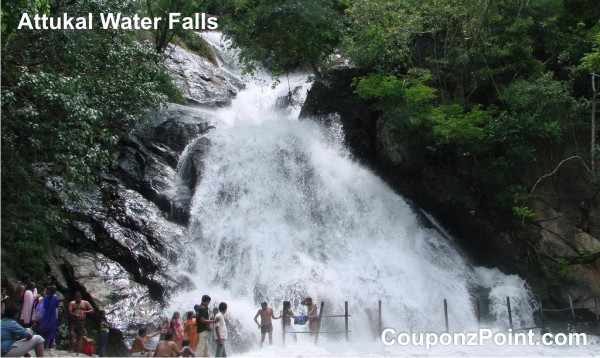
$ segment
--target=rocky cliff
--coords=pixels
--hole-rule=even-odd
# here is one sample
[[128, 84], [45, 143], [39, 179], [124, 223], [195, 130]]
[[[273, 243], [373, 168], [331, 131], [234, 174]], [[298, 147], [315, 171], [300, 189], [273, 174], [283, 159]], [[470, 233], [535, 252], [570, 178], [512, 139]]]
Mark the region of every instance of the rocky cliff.
[[[80, 291], [96, 310], [106, 310], [108, 318], [114, 327], [108, 354], [114, 355], [129, 355], [125, 343], [140, 326], [156, 324], [170, 295], [181, 287], [191, 285], [186, 276], [178, 274], [176, 268], [184, 260], [193, 261], [186, 249], [186, 227], [189, 217], [189, 206], [196, 184], [202, 176], [202, 158], [209, 149], [209, 140], [203, 136], [213, 127], [209, 112], [196, 109], [227, 105], [243, 86], [243, 82], [226, 71], [195, 55], [176, 47], [165, 63], [173, 74], [179, 87], [193, 107], [171, 104], [159, 111], [150, 113], [147, 123], [142, 124], [121, 144], [118, 163], [110, 173], [101, 174], [101, 184], [77, 198], [67, 195], [72, 188], [68, 183], [54, 182], [47, 184], [66, 205], [71, 217], [71, 227], [62, 240], [50, 249], [48, 264], [61, 292], [68, 298], [76, 291]], [[191, 159], [180, 161], [184, 152], [193, 152]], [[89, 325], [94, 325], [96, 314], [91, 317]]]

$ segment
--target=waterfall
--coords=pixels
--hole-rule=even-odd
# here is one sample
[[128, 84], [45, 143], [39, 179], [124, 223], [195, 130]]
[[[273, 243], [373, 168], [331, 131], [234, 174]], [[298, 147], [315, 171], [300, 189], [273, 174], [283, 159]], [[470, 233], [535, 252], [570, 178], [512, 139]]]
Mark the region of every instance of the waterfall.
[[[304, 74], [293, 74], [273, 86], [269, 76], [251, 80], [230, 106], [216, 112], [213, 130], [205, 136], [211, 141], [209, 152], [203, 160], [204, 169], [193, 196], [186, 254], [193, 259], [193, 265], [179, 268], [188, 273], [195, 287], [181, 290], [172, 299], [170, 310], [190, 311], [204, 293], [212, 297], [211, 307], [222, 301], [229, 303], [228, 314], [235, 333], [228, 349], [252, 355], [382, 355], [407, 354], [398, 347], [386, 347], [373, 338], [367, 308], [376, 312], [378, 301], [382, 301], [383, 326], [406, 332], [441, 332], [445, 330], [443, 300], [447, 298], [450, 331], [474, 331], [477, 327], [475, 296], [480, 295], [489, 302], [487, 316], [489, 326], [503, 328], [508, 325], [505, 304], [507, 294], [513, 299], [513, 320], [518, 327], [533, 325], [533, 303], [531, 293], [524, 281], [516, 276], [505, 275], [496, 269], [473, 267], [460, 251], [452, 238], [437, 228], [373, 173], [355, 161], [344, 146], [341, 126], [334, 116], [324, 125], [312, 120], [298, 120], [298, 114], [302, 99], [310, 85]], [[342, 314], [347, 300], [350, 308], [351, 343], [334, 343], [342, 337], [322, 335], [318, 348], [311, 343], [308, 334], [300, 336], [298, 344], [281, 347], [281, 321], [275, 321], [274, 345], [257, 354], [259, 333], [253, 319], [261, 301], [267, 301], [278, 317], [283, 300], [291, 300], [294, 313], [306, 312], [299, 300], [307, 296], [325, 304], [324, 314]], [[290, 90], [296, 89], [293, 106], [282, 109], [277, 104]], [[323, 320], [323, 327], [332, 330], [343, 328], [343, 317]], [[438, 354], [458, 354], [454, 351], [442, 351]]]

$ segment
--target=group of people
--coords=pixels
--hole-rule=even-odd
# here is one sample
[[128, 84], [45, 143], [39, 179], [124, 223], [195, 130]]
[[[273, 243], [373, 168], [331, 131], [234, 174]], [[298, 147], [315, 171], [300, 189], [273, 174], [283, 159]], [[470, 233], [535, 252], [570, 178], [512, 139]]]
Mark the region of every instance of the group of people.
[[[213, 314], [211, 319], [209, 306], [211, 301], [211, 297], [203, 294], [200, 305], [194, 305], [194, 311], [186, 312], [186, 318], [182, 324], [180, 312], [175, 312], [170, 321], [166, 316], [162, 318], [157, 331], [150, 333], [146, 327], [141, 327], [131, 346], [130, 353], [131, 357], [169, 357], [173, 356], [196, 357], [209, 357], [209, 349], [212, 340], [216, 357], [226, 357], [226, 341], [228, 337], [227, 323], [224, 316], [227, 311], [227, 303], [223, 302], [213, 309]], [[306, 317], [310, 332], [316, 332], [318, 328], [318, 308], [309, 297], [302, 300], [301, 304], [307, 306], [307, 316], [296, 316], [291, 309], [291, 304], [288, 300], [284, 302], [284, 309], [279, 317], [275, 317], [273, 309], [268, 306], [267, 302], [262, 302], [261, 307], [253, 318], [261, 331], [261, 348], [267, 335], [269, 339], [269, 344], [273, 343], [272, 333], [273, 329], [272, 320], [283, 318], [286, 332], [292, 333], [296, 342], [297, 337], [292, 322], [292, 318]], [[160, 335], [159, 341], [155, 348], [151, 348], [146, 345], [146, 341]]]
[[[196, 357], [209, 357], [209, 347], [214, 346], [215, 357], [226, 357], [227, 324], [224, 316], [227, 311], [227, 303], [221, 302], [212, 311], [212, 318], [209, 312], [211, 296], [203, 295], [200, 304], [194, 306], [194, 311], [187, 311], [183, 323], [180, 312], [175, 312], [170, 321], [166, 316], [162, 317], [157, 332], [149, 333], [145, 327], [139, 329], [130, 349], [130, 355], [140, 357], [169, 357], [173, 356]], [[44, 350], [53, 350], [56, 344], [59, 316], [59, 310], [63, 308], [55, 286], [45, 287], [42, 294], [38, 294], [36, 286], [26, 273], [14, 289], [14, 299], [10, 299], [3, 287], [1, 292], [2, 304], [1, 338], [2, 344], [2, 356], [21, 356], [34, 349], [37, 357], [44, 356]], [[256, 323], [261, 331], [261, 348], [267, 334], [272, 345], [273, 320], [283, 318], [286, 332], [293, 334], [294, 340], [297, 340], [292, 319], [306, 318], [310, 332], [316, 332], [318, 328], [318, 314], [316, 305], [309, 296], [300, 302], [307, 307], [307, 315], [297, 317], [292, 310], [290, 301], [284, 301], [284, 309], [279, 317], [275, 317], [273, 310], [264, 301], [254, 317]], [[83, 299], [81, 292], [76, 292], [66, 308], [69, 322], [69, 339], [70, 351], [91, 355], [93, 351], [92, 340], [86, 336], [86, 318], [95, 312], [91, 304]], [[106, 347], [110, 326], [105, 311], [100, 311], [96, 354], [101, 357], [106, 356]], [[150, 348], [145, 344], [147, 339], [160, 335], [159, 341], [156, 347]], [[87, 350], [91, 346], [92, 352]]]
[[[194, 311], [187, 312], [185, 322], [180, 323], [180, 312], [175, 312], [170, 322], [167, 317], [163, 317], [158, 330], [149, 334], [146, 327], [140, 328], [130, 350], [130, 355], [140, 357], [169, 357], [173, 356], [196, 357], [209, 357], [209, 353], [211, 325], [215, 327], [213, 337], [215, 348], [215, 357], [226, 357], [225, 342], [228, 336], [227, 324], [223, 315], [227, 312], [227, 303], [221, 302], [216, 310], [213, 310], [213, 318], [210, 317], [209, 308], [211, 297], [204, 294], [201, 299], [201, 305], [194, 305]], [[159, 342], [154, 349], [146, 347], [146, 340], [160, 334]]]
[[[36, 356], [43, 356], [44, 350], [55, 350], [59, 319], [59, 311], [62, 307], [62, 299], [58, 296], [56, 286], [52, 285], [44, 288], [41, 294], [38, 294], [37, 287], [28, 274], [24, 274], [14, 290], [13, 300], [8, 296], [5, 288], [2, 288], [2, 319], [1, 323], [2, 335], [2, 356], [20, 356], [31, 350], [36, 350]], [[76, 292], [73, 300], [68, 303], [67, 308], [69, 319], [69, 334], [70, 350], [77, 353], [84, 352], [83, 348], [91, 345], [91, 339], [86, 337], [85, 322], [86, 317], [95, 311], [90, 303], [82, 299], [81, 293]], [[104, 357], [109, 327], [105, 311], [100, 311], [100, 324], [97, 354]]]
[[[296, 332], [291, 320], [302, 317], [295, 315], [291, 309], [291, 301], [284, 301], [283, 309], [281, 314], [279, 317], [275, 317], [273, 309], [268, 306], [267, 302], [262, 302], [261, 307], [254, 316], [254, 320], [261, 331], [261, 339], [260, 346], [263, 346], [266, 335], [268, 334], [269, 340], [269, 344], [272, 345], [273, 341], [272, 337], [273, 327], [272, 320], [283, 318], [285, 333], [292, 333], [295, 343], [297, 340]], [[306, 316], [302, 316], [307, 318], [309, 328], [309, 332], [313, 333], [317, 332], [319, 325], [318, 311], [317, 306], [313, 301], [311, 297], [307, 297], [301, 301], [301, 304], [307, 306], [307, 312]], [[261, 322], [259, 323], [257, 319], [260, 316]]]

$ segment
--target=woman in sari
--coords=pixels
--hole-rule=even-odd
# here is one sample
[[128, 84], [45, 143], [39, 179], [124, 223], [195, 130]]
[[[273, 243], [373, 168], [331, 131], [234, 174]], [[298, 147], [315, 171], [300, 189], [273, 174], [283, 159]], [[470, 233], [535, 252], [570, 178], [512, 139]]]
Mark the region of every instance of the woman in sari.
[[197, 327], [194, 312], [190, 311], [186, 315], [186, 319], [184, 322], [184, 334], [185, 338], [189, 340], [191, 349], [195, 352], [198, 346], [199, 342], [199, 338], [197, 332]]
[[183, 327], [180, 321], [179, 322], [180, 316], [180, 312], [176, 311], [173, 315], [171, 320], [170, 327], [171, 330], [173, 334], [173, 340], [176, 344], [178, 349], [181, 349], [182, 345], [182, 342], [184, 338], [184, 332]]
[[37, 318], [37, 325], [36, 329], [45, 340], [44, 345], [46, 349], [54, 349], [56, 342], [57, 332], [58, 310], [60, 303], [60, 299], [56, 294], [56, 286], [49, 286], [47, 289], [46, 294], [40, 303], [37, 304], [42, 307], [37, 309], [36, 310], [36, 314], [42, 316]]

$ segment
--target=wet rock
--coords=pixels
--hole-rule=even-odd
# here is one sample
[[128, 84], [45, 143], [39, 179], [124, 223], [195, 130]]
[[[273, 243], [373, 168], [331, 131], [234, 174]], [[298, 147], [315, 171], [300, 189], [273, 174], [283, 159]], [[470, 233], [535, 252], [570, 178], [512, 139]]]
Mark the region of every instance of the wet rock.
[[135, 282], [132, 277], [120, 264], [109, 259], [102, 254], [86, 252], [75, 254], [60, 246], [55, 246], [50, 255], [70, 274], [69, 280], [80, 286], [87, 295], [95, 308], [106, 310], [109, 316], [109, 320], [119, 329], [126, 329], [132, 322], [149, 321], [158, 313], [159, 302], [152, 299], [148, 292], [148, 288]]
[[[111, 347], [113, 354], [122, 355], [127, 353], [127, 347], [124, 342], [122, 332], [131, 331], [141, 323], [145, 324], [156, 321], [161, 313], [161, 306], [160, 302], [152, 298], [149, 288], [136, 282], [131, 275], [120, 264], [109, 259], [102, 254], [86, 252], [75, 254], [60, 246], [54, 246], [48, 256], [51, 261], [65, 273], [57, 276], [61, 282], [69, 282], [69, 286], [76, 288], [81, 291], [85, 299], [89, 301], [96, 311], [105, 310], [109, 321], [113, 326], [110, 334], [121, 338], [112, 342]], [[89, 315], [89, 319], [94, 319], [97, 315]]]
[[289, 91], [287, 95], [282, 96], [278, 97], [275, 104], [275, 108], [282, 110], [300, 105], [301, 103], [300, 97], [301, 91], [303, 87], [301, 86], [296, 86], [293, 90]]
[[178, 46], [167, 50], [171, 54], [164, 63], [171, 72], [175, 80], [176, 85], [182, 90], [186, 98], [193, 102], [204, 105], [221, 107], [230, 103], [232, 98], [236, 96], [239, 90], [244, 87], [243, 82], [228, 72], [211, 64], [208, 60], [186, 51]]
[[182, 181], [193, 193], [194, 190], [201, 178], [204, 170], [204, 159], [210, 148], [210, 140], [205, 137], [201, 137], [194, 142], [189, 146], [187, 156], [182, 162], [179, 170], [179, 174]]
[[158, 142], [166, 145], [180, 153], [183, 151], [190, 141], [202, 134], [206, 133], [210, 126], [208, 121], [197, 122], [177, 120], [167, 120], [157, 127], [155, 131], [155, 140]]

